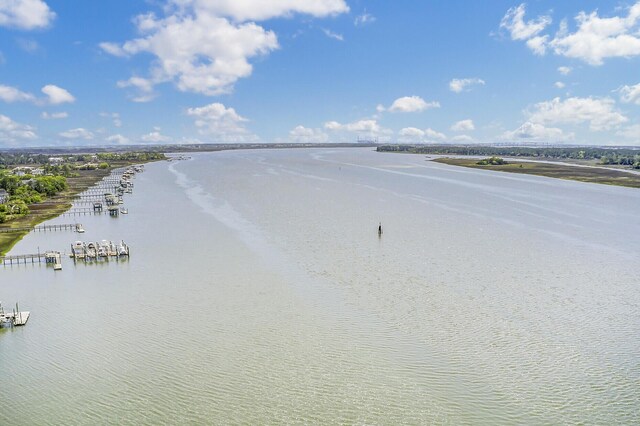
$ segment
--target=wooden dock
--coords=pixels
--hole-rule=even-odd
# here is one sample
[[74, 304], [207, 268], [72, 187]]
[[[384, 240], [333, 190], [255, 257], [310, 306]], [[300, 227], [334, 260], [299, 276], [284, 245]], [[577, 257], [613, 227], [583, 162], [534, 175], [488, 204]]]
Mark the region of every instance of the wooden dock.
[[16, 302], [16, 308], [10, 312], [5, 312], [0, 301], [0, 326], [6, 325], [9, 326], [22, 326], [26, 324], [30, 316], [30, 312], [26, 311], [19, 311], [18, 305]]
[[59, 231], [66, 230], [77, 231], [80, 224], [74, 223], [72, 224], [58, 224], [44, 225], [40, 225], [33, 227], [27, 227], [5, 228], [1, 228], [0, 233], [26, 232], [37, 231], [47, 232], [48, 231]]
[[48, 251], [43, 253], [31, 254], [16, 255], [0, 256], [0, 261], [3, 266], [17, 264], [26, 264], [30, 263], [33, 264], [40, 263], [53, 264], [55, 269], [59, 265], [60, 265], [59, 269], [61, 269], [61, 259], [62, 255], [58, 252], [54, 251]]

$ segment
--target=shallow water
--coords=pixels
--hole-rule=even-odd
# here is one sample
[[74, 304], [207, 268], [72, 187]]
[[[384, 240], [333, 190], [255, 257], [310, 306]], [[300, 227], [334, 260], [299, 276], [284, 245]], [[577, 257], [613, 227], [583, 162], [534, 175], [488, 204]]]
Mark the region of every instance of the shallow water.
[[[80, 216], [86, 230], [82, 240], [123, 239], [133, 247], [129, 262], [84, 265], [65, 259], [61, 273], [42, 266], [21, 265], [0, 269], [0, 298], [8, 305], [15, 301], [33, 314], [26, 327], [0, 331], [0, 373], [5, 391], [0, 398], [0, 424], [310, 423], [389, 424], [640, 423], [640, 296], [638, 272], [640, 249], [639, 190], [459, 168], [425, 161], [424, 156], [374, 153], [369, 149], [300, 149], [221, 152], [195, 155], [191, 161], [151, 164], [135, 179], [134, 194], [125, 199], [130, 214], [117, 218]], [[16, 254], [48, 249], [65, 250], [78, 234], [32, 232], [11, 251]], [[381, 238], [376, 234], [379, 221], [385, 230]], [[68, 216], [51, 222], [70, 222]]]

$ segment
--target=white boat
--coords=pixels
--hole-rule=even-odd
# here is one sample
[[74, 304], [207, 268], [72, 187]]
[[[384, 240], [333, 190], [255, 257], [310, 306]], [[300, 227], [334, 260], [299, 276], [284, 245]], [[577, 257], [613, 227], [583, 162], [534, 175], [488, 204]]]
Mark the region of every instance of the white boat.
[[127, 256], [129, 253], [128, 248], [124, 242], [122, 240], [118, 247], [118, 254], [121, 256]]
[[128, 214], [128, 210], [125, 208], [121, 208], [120, 211], [120, 213], [124, 214]]

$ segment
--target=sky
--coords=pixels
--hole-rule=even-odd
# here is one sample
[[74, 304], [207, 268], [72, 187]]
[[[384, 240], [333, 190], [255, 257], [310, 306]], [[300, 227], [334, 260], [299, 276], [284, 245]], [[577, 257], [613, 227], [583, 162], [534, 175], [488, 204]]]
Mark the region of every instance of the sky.
[[0, 148], [206, 143], [315, 143], [369, 140], [397, 143], [475, 143], [640, 146], [640, 1], [559, 1], [377, 0], [0, 0]]

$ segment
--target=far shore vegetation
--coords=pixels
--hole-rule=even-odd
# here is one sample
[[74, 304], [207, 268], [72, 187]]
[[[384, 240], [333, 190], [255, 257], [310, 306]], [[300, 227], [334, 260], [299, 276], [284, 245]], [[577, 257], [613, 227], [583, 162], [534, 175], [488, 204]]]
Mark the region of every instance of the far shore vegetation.
[[588, 167], [559, 163], [511, 161], [507, 162], [498, 157], [492, 157], [478, 161], [474, 158], [445, 158], [432, 159], [432, 161], [445, 164], [472, 168], [514, 173], [534, 175], [585, 182], [640, 188], [640, 174], [634, 174], [619, 170], [602, 167]]
[[[59, 155], [31, 154], [24, 152], [0, 152], [0, 230], [31, 228], [42, 222], [60, 215], [71, 207], [74, 197], [107, 176], [115, 168], [165, 159], [165, 154], [156, 152], [105, 152], [90, 154]], [[5, 254], [29, 231], [0, 232], [0, 256]]]
[[[472, 168], [542, 176], [563, 179], [594, 183], [640, 188], [640, 174], [632, 173], [628, 170], [640, 170], [640, 150], [628, 147], [536, 147], [469, 145], [382, 145], [377, 147], [378, 152], [408, 153], [445, 156], [431, 160], [440, 163]], [[505, 161], [502, 157], [521, 158], [534, 161]], [[457, 156], [457, 158], [451, 158], [446, 156]], [[477, 157], [489, 156], [483, 159]]]
[[382, 145], [377, 147], [377, 152], [399, 152], [432, 155], [446, 155], [497, 157], [521, 157], [531, 159], [570, 162], [588, 165], [597, 165], [636, 169], [640, 169], [640, 149], [624, 147], [534, 147], [510, 146], [462, 145]]

